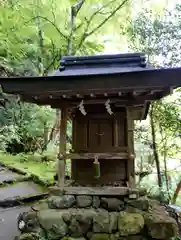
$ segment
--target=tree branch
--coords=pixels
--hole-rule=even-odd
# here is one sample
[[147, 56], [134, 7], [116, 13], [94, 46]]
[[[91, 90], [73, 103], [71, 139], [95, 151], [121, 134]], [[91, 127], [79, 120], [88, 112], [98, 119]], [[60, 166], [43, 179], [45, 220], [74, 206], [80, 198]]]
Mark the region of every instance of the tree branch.
[[118, 7], [111, 12], [107, 18], [106, 18], [97, 26], [91, 31], [87, 33], [87, 31], [94, 17], [101, 12], [101, 10], [108, 6], [109, 5], [115, 1], [110, 1], [110, 2], [104, 5], [92, 14], [92, 15], [88, 21], [87, 19], [87, 25], [84, 33], [82, 37], [78, 46], [78, 49], [80, 49], [85, 39], [90, 36], [98, 30], [108, 21], [116, 14], [116, 12], [120, 10], [129, 0], [124, 0]]
[[74, 33], [76, 30], [75, 21], [78, 13], [82, 7], [85, 1], [86, 0], [80, 0], [76, 5], [71, 7], [71, 30], [68, 40], [68, 55], [72, 55], [73, 53], [73, 37]]
[[52, 25], [63, 38], [67, 40], [69, 38], [67, 36], [62, 33], [55, 23], [46, 17], [42, 16], [37, 16], [35, 17], [34, 17], [30, 20], [33, 20], [39, 18], [43, 19], [51, 24], [52, 24]]
[[130, 0], [125, 0], [111, 13], [110, 14], [106, 19], [105, 19], [96, 27], [90, 32], [86, 35], [90, 36], [91, 35], [98, 30], [108, 21], [110, 20], [108, 19], [111, 19], [116, 13], [118, 11]]
[[59, 57], [60, 57], [58, 53], [56, 54], [58, 55], [55, 55], [51, 62], [46, 68], [44, 72], [45, 72], [45, 77], [47, 75], [49, 70], [54, 64]]
[[85, 20], [87, 23], [87, 25], [83, 35], [82, 36], [82, 37], [78, 46], [78, 49], [80, 49], [83, 43], [87, 36], [87, 32], [91, 23], [96, 15], [100, 14], [103, 9], [107, 7], [112, 3], [115, 2], [113, 1], [115, 0], [111, 1], [106, 4], [105, 4], [92, 14], [90, 18], [89, 17], [88, 21], [86, 17]]

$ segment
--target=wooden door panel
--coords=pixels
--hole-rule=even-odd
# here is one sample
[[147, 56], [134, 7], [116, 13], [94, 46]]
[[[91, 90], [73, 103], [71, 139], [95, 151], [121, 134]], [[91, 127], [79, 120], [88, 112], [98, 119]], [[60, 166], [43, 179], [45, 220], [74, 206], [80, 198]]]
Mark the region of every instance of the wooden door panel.
[[81, 119], [81, 118], [77, 120], [76, 120], [74, 124], [73, 125], [74, 129], [73, 130], [73, 148], [74, 150], [79, 152], [80, 151], [85, 151], [87, 148], [87, 123], [86, 119]]
[[126, 141], [125, 137], [126, 137], [125, 130], [125, 126], [126, 126], [124, 117], [123, 119], [121, 118], [122, 119], [117, 119], [118, 128], [117, 126], [118, 132], [118, 146], [121, 147], [126, 146]]
[[99, 145], [99, 140], [98, 135], [99, 129], [98, 120], [96, 119], [90, 119], [88, 122], [88, 140], [87, 138], [88, 145], [88, 149], [93, 152], [97, 150]]
[[113, 132], [114, 128], [113, 121], [112, 119], [101, 119], [100, 124], [99, 122], [100, 126], [100, 148], [105, 151], [107, 151], [112, 148], [114, 143], [113, 138]]
[[124, 147], [128, 144], [126, 144], [125, 121], [125, 117], [121, 114], [117, 114], [113, 116], [108, 115], [104, 114], [97, 114], [90, 116], [80, 116], [74, 119], [73, 130], [73, 148], [76, 151], [99, 152], [104, 152], [113, 151], [120, 147]]

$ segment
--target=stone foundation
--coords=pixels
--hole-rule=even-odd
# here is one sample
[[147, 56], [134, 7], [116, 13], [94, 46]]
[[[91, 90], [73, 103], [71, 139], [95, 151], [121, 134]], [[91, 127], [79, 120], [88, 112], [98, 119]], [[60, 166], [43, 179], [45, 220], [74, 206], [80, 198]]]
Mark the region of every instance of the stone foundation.
[[82, 195], [62, 195], [60, 196], [51, 196], [48, 200], [37, 205], [32, 208], [32, 211], [19, 216], [18, 226], [22, 233], [22, 234], [19, 240], [39, 240], [43, 239], [52, 240], [70, 240], [74, 239], [81, 240], [135, 240], [158, 239], [163, 239], [168, 240], [173, 237], [177, 236], [178, 230], [177, 224], [175, 220], [169, 216], [164, 207], [162, 207], [158, 201], [153, 200], [143, 197], [136, 199], [131, 199], [121, 196], [114, 197]]

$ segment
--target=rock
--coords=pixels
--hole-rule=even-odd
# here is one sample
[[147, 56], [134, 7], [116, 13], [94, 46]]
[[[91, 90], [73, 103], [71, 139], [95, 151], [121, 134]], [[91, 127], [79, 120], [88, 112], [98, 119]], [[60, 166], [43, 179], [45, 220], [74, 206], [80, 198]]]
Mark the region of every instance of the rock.
[[40, 201], [37, 203], [31, 206], [33, 207], [31, 207], [34, 211], [38, 212], [37, 211], [45, 210], [43, 209], [48, 209], [49, 207], [47, 201], [48, 200], [44, 201]]
[[83, 208], [90, 207], [92, 204], [92, 197], [91, 196], [83, 195], [79, 195], [81, 196], [76, 196], [77, 207]]
[[54, 208], [60, 209], [64, 209], [71, 208], [76, 202], [75, 197], [71, 195], [65, 195], [61, 196], [52, 196], [52, 197], [48, 199], [48, 202], [49, 208], [56, 209]]
[[176, 221], [163, 212], [158, 213], [153, 211], [154, 212], [148, 213], [144, 213], [145, 224], [148, 230], [148, 234], [153, 238], [158, 239], [169, 239], [177, 236], [178, 230], [177, 224]]
[[129, 205], [127, 205], [125, 209], [125, 212], [132, 213], [141, 213], [142, 211], [136, 208]]
[[124, 237], [120, 237], [119, 233], [115, 233], [117, 234], [110, 234], [110, 240], [146, 240], [148, 239], [143, 239], [141, 236], [135, 235]]
[[85, 209], [83, 210], [77, 210], [72, 213], [72, 217], [70, 222], [69, 229], [70, 235], [73, 237], [79, 237], [83, 236], [90, 230], [93, 218], [93, 217], [95, 213], [92, 209]]
[[139, 213], [130, 213], [122, 212], [119, 214], [118, 221], [118, 228], [120, 236], [125, 236], [134, 235], [140, 233], [141, 231], [144, 227], [144, 220], [143, 216]]
[[90, 222], [81, 223], [79, 222], [74, 218], [73, 218], [70, 223], [69, 230], [71, 236], [74, 237], [81, 237], [85, 235], [88, 231], [90, 227]]
[[119, 233], [115, 233], [117, 234], [110, 234], [109, 236], [110, 240], [121, 240], [121, 236], [120, 238]]
[[140, 188], [139, 190], [139, 194], [142, 198], [142, 196], [146, 196], [147, 194], [147, 189], [145, 188]]
[[93, 218], [96, 213], [94, 209], [77, 209], [75, 212], [75, 209], [73, 213], [72, 211], [72, 216], [78, 221], [81, 223], [87, 222], [88, 221], [92, 222]]
[[64, 190], [59, 188], [58, 186], [52, 186], [50, 187], [49, 188], [49, 193], [54, 196], [62, 196], [64, 194]]
[[109, 211], [119, 211], [123, 210], [124, 206], [124, 202], [123, 202], [120, 200], [116, 198], [101, 198], [101, 207], [108, 210]]
[[133, 200], [127, 200], [128, 207], [129, 206], [135, 208], [139, 211], [139, 210], [144, 211], [148, 211], [151, 205], [151, 204], [150, 200], [146, 197], [141, 197], [141, 198]]
[[87, 240], [83, 237], [77, 238], [68, 237], [64, 237], [60, 239], [63, 240]]
[[[128, 236], [127, 235], [126, 240], [147, 240], [147, 238], [145, 239], [140, 236], [136, 235], [137, 236]], [[124, 237], [123, 239], [125, 239]], [[120, 240], [121, 240], [121, 239], [120, 238]]]
[[53, 210], [54, 209], [50, 209], [48, 210], [43, 210], [38, 213], [38, 218], [41, 225], [45, 232], [46, 231], [47, 238], [50, 240], [58, 239], [65, 236], [67, 234], [68, 230], [68, 228], [66, 224], [63, 219], [63, 211]]
[[83, 232], [81, 224], [74, 218], [72, 219], [71, 220], [69, 227], [70, 236], [73, 237], [80, 237], [84, 235], [84, 233], [85, 229]]
[[34, 233], [26, 233], [22, 235], [18, 238], [16, 239], [21, 240], [40, 240], [40, 236], [38, 234]]
[[93, 203], [92, 204], [93, 208], [97, 208], [96, 209], [100, 207], [100, 200], [99, 196], [93, 196]]
[[119, 213], [115, 212], [111, 212], [113, 213], [109, 213], [109, 233], [112, 233], [117, 231], [118, 229], [118, 219]]
[[109, 231], [109, 213], [107, 211], [100, 209], [99, 208], [93, 218], [93, 232], [96, 233], [108, 233]]
[[62, 216], [64, 221], [69, 224], [71, 220], [72, 215], [71, 210], [72, 209], [68, 209], [71, 211], [65, 211], [61, 214], [64, 214]]
[[19, 214], [17, 221], [18, 229], [19, 229], [21, 233], [33, 233], [31, 232], [38, 233], [40, 230], [40, 226], [39, 221], [37, 217], [37, 215], [35, 211], [28, 211], [30, 212], [26, 212]]
[[88, 232], [86, 235], [87, 239], [89, 239], [90, 240], [92, 237], [94, 233], [92, 232]]
[[109, 235], [110, 234], [100, 233], [96, 233], [98, 234], [93, 234], [90, 240], [110, 240]]

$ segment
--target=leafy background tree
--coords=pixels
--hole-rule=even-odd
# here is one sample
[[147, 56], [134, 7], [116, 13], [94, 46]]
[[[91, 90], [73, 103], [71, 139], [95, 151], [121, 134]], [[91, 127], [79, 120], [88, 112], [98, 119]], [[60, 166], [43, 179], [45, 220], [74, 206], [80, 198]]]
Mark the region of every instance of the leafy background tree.
[[[170, 200], [172, 197], [173, 192], [171, 193], [175, 187], [175, 183], [180, 180], [179, 172], [175, 173], [175, 171], [169, 171], [167, 166], [169, 162], [178, 159], [178, 164], [179, 166], [180, 156], [179, 152], [180, 146], [180, 131], [181, 127], [180, 114], [180, 90], [177, 90], [173, 95], [155, 103], [153, 103], [149, 114], [147, 127], [143, 129], [148, 133], [146, 141], [139, 139], [152, 149], [152, 154], [155, 161], [152, 161], [152, 171], [156, 171], [158, 179], [158, 185], [153, 186], [160, 186]], [[174, 9], [166, 8], [160, 13], [155, 14], [151, 9], [142, 9], [137, 17], [133, 20], [131, 28], [128, 31], [131, 49], [138, 51], [142, 51], [147, 53], [148, 60], [156, 67], [172, 67], [179, 66], [180, 60], [180, 55], [178, 49], [180, 46], [180, 18], [181, 10], [180, 5], [176, 5]], [[172, 181], [175, 176], [177, 180]], [[150, 158], [148, 158], [148, 162], [150, 163]]]

